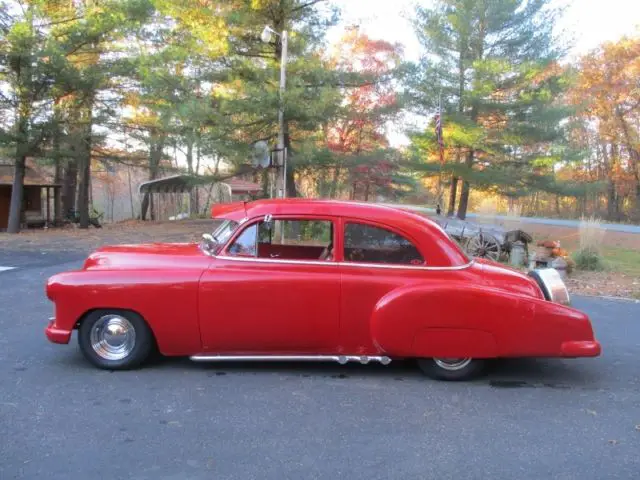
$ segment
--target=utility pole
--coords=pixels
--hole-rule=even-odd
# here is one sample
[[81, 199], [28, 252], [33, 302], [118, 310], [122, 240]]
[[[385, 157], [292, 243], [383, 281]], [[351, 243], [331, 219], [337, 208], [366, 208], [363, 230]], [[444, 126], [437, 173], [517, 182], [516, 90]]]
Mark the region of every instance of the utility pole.
[[286, 88], [286, 68], [288, 56], [288, 32], [285, 30], [280, 33], [276, 32], [271, 27], [266, 26], [261, 35], [261, 40], [266, 43], [271, 42], [271, 35], [274, 34], [280, 37], [281, 43], [280, 76], [278, 121], [279, 125], [277, 148], [278, 156], [276, 182], [276, 196], [280, 198], [285, 198], [287, 185], [287, 153], [285, 145], [285, 133], [284, 96]]

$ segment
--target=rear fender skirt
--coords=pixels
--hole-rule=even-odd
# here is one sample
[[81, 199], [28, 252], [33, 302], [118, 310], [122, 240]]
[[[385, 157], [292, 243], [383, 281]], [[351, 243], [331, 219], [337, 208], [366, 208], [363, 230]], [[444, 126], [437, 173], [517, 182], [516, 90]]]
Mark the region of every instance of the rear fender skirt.
[[498, 350], [494, 336], [489, 332], [467, 329], [429, 328], [422, 330], [416, 335], [413, 346], [413, 352], [416, 357], [443, 357], [456, 358], [468, 357], [477, 358], [492, 358], [498, 356]]
[[518, 326], [531, 324], [535, 313], [535, 302], [541, 300], [483, 285], [471, 285], [467, 282], [453, 280], [449, 282], [427, 285], [414, 285], [400, 288], [390, 292], [377, 303], [371, 318], [371, 333], [374, 344], [385, 354], [396, 356], [455, 356], [458, 350], [473, 353], [481, 357], [500, 356], [504, 342], [508, 343], [514, 330], [519, 331]]

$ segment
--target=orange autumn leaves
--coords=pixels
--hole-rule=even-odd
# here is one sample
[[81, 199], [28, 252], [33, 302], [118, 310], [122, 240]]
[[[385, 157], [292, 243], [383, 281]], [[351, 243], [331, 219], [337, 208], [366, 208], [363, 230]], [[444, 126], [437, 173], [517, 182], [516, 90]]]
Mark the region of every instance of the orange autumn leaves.
[[573, 140], [592, 153], [587, 161], [573, 169], [574, 179], [605, 180], [608, 185], [608, 213], [613, 219], [640, 218], [640, 37], [634, 38], [622, 38], [619, 42], [605, 44], [582, 58], [577, 65], [575, 83], [569, 94], [569, 101], [578, 108], [579, 125], [573, 132]]

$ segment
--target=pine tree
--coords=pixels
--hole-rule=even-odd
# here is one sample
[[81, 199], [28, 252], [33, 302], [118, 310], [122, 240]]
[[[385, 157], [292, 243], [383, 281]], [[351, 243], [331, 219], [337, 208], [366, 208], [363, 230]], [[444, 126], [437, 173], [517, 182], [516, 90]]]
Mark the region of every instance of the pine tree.
[[507, 195], [520, 195], [529, 188], [538, 187], [545, 182], [538, 178], [550, 174], [549, 166], [563, 157], [562, 148], [557, 144], [563, 137], [560, 121], [570, 113], [556, 101], [567, 85], [564, 73], [558, 65], [562, 52], [554, 46], [553, 29], [556, 11], [552, 9], [550, 0], [438, 0], [433, 8], [421, 7], [417, 9], [416, 29], [427, 54], [419, 67], [412, 86], [416, 103], [422, 112], [435, 110], [439, 96], [442, 96], [449, 153], [455, 160], [446, 167], [452, 174], [449, 214], [453, 213], [458, 177], [463, 179], [457, 215], [464, 220], [466, 215], [471, 185], [481, 189], [498, 188]]

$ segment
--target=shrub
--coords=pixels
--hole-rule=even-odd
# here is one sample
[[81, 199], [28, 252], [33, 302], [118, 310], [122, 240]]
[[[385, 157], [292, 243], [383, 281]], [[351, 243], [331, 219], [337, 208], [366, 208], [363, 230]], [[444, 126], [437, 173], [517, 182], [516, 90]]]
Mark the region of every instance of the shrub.
[[604, 264], [601, 253], [601, 246], [605, 231], [601, 226], [601, 222], [594, 217], [586, 218], [582, 217], [579, 227], [579, 233], [580, 245], [579, 249], [573, 256], [577, 269], [592, 271], [604, 270]]
[[597, 252], [589, 250], [584, 249], [578, 251], [574, 253], [573, 258], [575, 265], [578, 270], [593, 271], [600, 271], [604, 269], [604, 264], [601, 255]]

